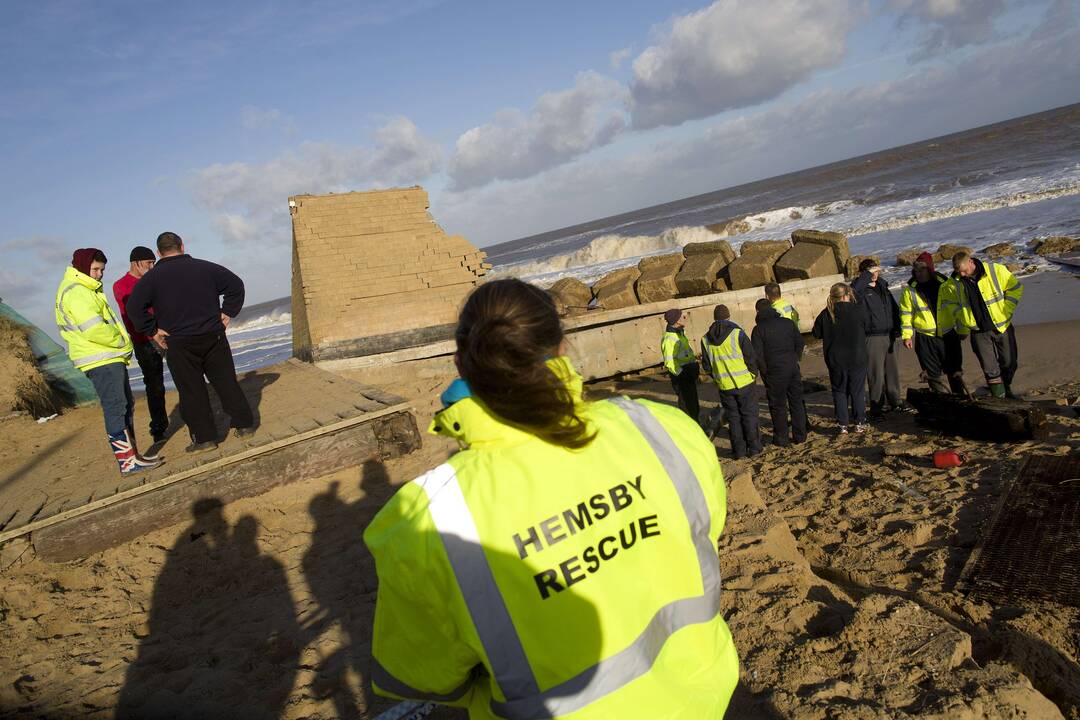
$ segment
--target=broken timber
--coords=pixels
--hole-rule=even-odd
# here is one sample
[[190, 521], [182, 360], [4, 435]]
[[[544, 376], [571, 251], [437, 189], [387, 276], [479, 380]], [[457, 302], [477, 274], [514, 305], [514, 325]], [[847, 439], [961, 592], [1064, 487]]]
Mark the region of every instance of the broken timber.
[[982, 441], [1009, 442], [1046, 439], [1048, 432], [1045, 411], [1026, 401], [995, 398], [991, 397], [971, 399], [955, 395], [937, 393], [924, 389], [910, 388], [907, 394], [907, 400], [918, 412], [918, 419], [943, 432]]

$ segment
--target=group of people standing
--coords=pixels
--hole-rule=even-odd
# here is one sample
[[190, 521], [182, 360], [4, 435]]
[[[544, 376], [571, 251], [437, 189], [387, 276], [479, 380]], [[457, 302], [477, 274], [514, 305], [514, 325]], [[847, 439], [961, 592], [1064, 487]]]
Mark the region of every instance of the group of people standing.
[[55, 319], [73, 365], [87, 375], [97, 392], [102, 407], [108, 440], [122, 475], [157, 467], [163, 458], [138, 451], [134, 429], [134, 404], [127, 369], [133, 354], [142, 372], [150, 418], [149, 430], [156, 446], [165, 439], [169, 424], [165, 401], [164, 367], [166, 363], [179, 394], [180, 413], [191, 434], [188, 453], [216, 448], [218, 435], [205, 380], [210, 380], [238, 436], [254, 433], [254, 415], [236, 378], [233, 358], [224, 332], [231, 318], [237, 316], [244, 302], [244, 283], [225, 267], [187, 255], [181, 237], [168, 231], [157, 238], [157, 258], [151, 249], [138, 245], [129, 254], [129, 271], [113, 284], [113, 293], [120, 311], [119, 319], [106, 300], [102, 281], [108, 258], [97, 248], [77, 249], [56, 294]]
[[[1012, 381], [1017, 369], [1017, 344], [1011, 320], [1024, 288], [1004, 265], [978, 259], [963, 251], [954, 256], [952, 276], [936, 271], [932, 255], [922, 252], [913, 265], [912, 275], [896, 300], [873, 260], [864, 260], [853, 283], [832, 285], [826, 307], [815, 319], [812, 335], [823, 341], [824, 364], [828, 367], [838, 433], [866, 432], [869, 421], [882, 420], [887, 412], [910, 411], [901, 396], [898, 355], [900, 346], [914, 350], [929, 387], [936, 392], [970, 395], [964, 381], [962, 339], [969, 337], [993, 397], [1013, 398]], [[804, 347], [797, 311], [783, 297], [776, 283], [765, 285], [765, 297], [757, 302], [755, 326], [750, 336], [730, 319], [730, 310], [722, 304], [714, 308], [714, 322], [701, 341], [701, 363], [717, 388], [727, 418], [733, 457], [753, 456], [761, 451], [755, 380], [760, 376], [765, 386], [773, 430], [773, 443], [779, 446], [802, 442], [807, 436], [807, 415], [803, 399], [800, 361]], [[662, 355], [681, 409], [697, 421], [699, 417], [697, 382], [701, 370], [698, 358], [685, 334], [683, 312], [675, 308], [664, 313], [667, 326], [662, 341]]]

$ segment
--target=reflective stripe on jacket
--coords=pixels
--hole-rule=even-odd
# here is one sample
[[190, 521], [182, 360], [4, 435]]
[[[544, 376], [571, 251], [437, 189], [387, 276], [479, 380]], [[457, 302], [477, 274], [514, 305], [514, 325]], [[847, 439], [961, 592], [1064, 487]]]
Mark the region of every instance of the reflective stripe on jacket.
[[952, 294], [948, 289], [950, 285], [948, 278], [940, 273], [935, 273], [934, 277], [940, 284], [937, 301], [937, 308], [931, 309], [926, 298], [918, 291], [916, 281], [912, 280], [902, 287], [899, 305], [901, 324], [901, 337], [906, 340], [912, 338], [915, 332], [929, 336], [938, 335], [939, 318], [943, 319], [940, 324], [951, 328], [953, 323], [951, 318]]
[[694, 363], [697, 359], [689, 342], [684, 333], [677, 333], [668, 331], [662, 337], [661, 346], [664, 367], [671, 375], [678, 375], [686, 365]]
[[794, 322], [798, 328], [800, 320], [798, 312], [792, 305], [782, 298], [772, 302], [772, 306], [781, 316]]
[[109, 305], [102, 288], [102, 283], [72, 267], [68, 267], [57, 291], [55, 305], [55, 319], [62, 338], [68, 345], [68, 354], [75, 367], [84, 371], [110, 363], [118, 362], [129, 363], [133, 350], [131, 340], [118, 317]]
[[[1005, 332], [1009, 326], [1017, 305], [1023, 294], [1023, 286], [1005, 265], [988, 261], [982, 261], [984, 272], [976, 283], [997, 332]], [[949, 280], [952, 316], [956, 331], [961, 335], [967, 335], [978, 327], [965, 286], [959, 277], [954, 277]]]
[[[479, 399], [469, 397], [438, 413], [432, 427], [468, 447], [443, 465], [401, 488], [363, 533], [380, 574], [372, 650], [374, 687], [379, 694], [438, 701], [469, 708], [471, 718], [598, 720], [602, 718], [721, 718], [738, 679], [738, 661], [728, 628], [719, 613], [721, 584], [716, 544], [725, 520], [725, 487], [713, 447], [697, 425], [674, 407], [624, 398], [578, 405], [596, 437], [586, 448], [573, 451], [553, 446], [493, 415]], [[571, 393], [581, 381], [572, 370]]]
[[719, 345], [710, 344], [708, 337], [702, 338], [702, 350], [703, 358], [707, 358], [711, 376], [720, 391], [735, 390], [754, 383], [754, 377], [746, 362], [739, 341], [740, 335], [744, 334], [741, 328], [735, 327]]

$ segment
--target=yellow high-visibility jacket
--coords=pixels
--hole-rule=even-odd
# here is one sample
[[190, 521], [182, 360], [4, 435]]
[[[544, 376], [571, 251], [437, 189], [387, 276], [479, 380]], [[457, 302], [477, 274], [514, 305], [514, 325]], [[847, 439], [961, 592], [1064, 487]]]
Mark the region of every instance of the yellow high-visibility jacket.
[[672, 375], [679, 375], [684, 367], [697, 361], [695, 354], [684, 332], [673, 332], [669, 330], [664, 333], [661, 342], [661, 347], [664, 367]]
[[[1009, 327], [1017, 305], [1023, 294], [1023, 286], [1003, 264], [981, 260], [984, 272], [977, 282], [977, 286], [989, 312], [990, 318], [998, 332], [1005, 332]], [[966, 289], [961, 279], [955, 276], [948, 281], [951, 286], [949, 294], [951, 322], [950, 330], [953, 326], [959, 335], [965, 336], [978, 327], [971, 307]], [[944, 323], [938, 322], [943, 326], [941, 332], [945, 332]]]
[[940, 285], [937, 300], [936, 308], [930, 308], [927, 300], [918, 290], [914, 278], [902, 288], [899, 304], [901, 323], [901, 337], [905, 340], [912, 338], [916, 332], [929, 336], [939, 335], [939, 318], [943, 319], [940, 325], [950, 327], [954, 325], [951, 313], [954, 306], [953, 297], [953, 288], [947, 277], [941, 273], [935, 273], [934, 278]]
[[756, 378], [747, 363], [740, 342], [740, 337], [745, 337], [743, 330], [736, 325], [718, 346], [709, 341], [708, 335], [702, 339], [702, 357], [708, 366], [709, 373], [719, 390], [726, 391], [739, 389], [753, 383]]
[[[691, 718], [721, 719], [738, 680], [738, 660], [729, 631], [719, 612], [721, 585], [716, 543], [725, 521], [725, 486], [713, 447], [697, 425], [676, 408], [647, 401], [614, 400], [580, 404], [580, 412], [597, 435], [586, 448], [574, 451], [554, 446], [500, 420], [476, 397], [467, 397], [436, 414], [431, 431], [455, 438], [466, 448], [439, 467], [402, 487], [365, 530], [364, 540], [374, 556], [379, 580], [373, 639], [373, 686], [380, 695], [432, 700], [469, 708], [470, 718], [572, 718], [580, 720]], [[549, 363], [578, 399], [582, 381], [564, 357]]]
[[67, 344], [69, 357], [76, 368], [84, 371], [115, 362], [129, 363], [133, 350], [131, 340], [122, 323], [109, 305], [102, 288], [103, 284], [69, 265], [57, 291], [55, 305], [55, 319], [62, 338]]
[[772, 307], [783, 317], [793, 321], [797, 327], [799, 326], [800, 318], [798, 313], [794, 306], [784, 299], [782, 298], [772, 302]]

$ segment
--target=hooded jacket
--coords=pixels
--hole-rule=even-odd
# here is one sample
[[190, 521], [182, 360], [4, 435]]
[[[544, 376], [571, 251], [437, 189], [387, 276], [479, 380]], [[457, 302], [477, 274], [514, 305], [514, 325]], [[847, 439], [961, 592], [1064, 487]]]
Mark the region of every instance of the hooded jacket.
[[869, 271], [863, 271], [860, 275], [851, 285], [858, 301], [865, 304], [869, 324], [868, 335], [875, 336], [887, 336], [899, 339], [901, 326], [899, 307], [883, 278], [879, 278], [874, 286], [870, 286], [872, 275]]
[[864, 304], [852, 302], [838, 302], [835, 306], [835, 322], [826, 308], [817, 317], [812, 331], [814, 337], [822, 340], [826, 366], [831, 370], [857, 370], [868, 366], [868, 356], [865, 342], [869, 323]]
[[752, 344], [756, 363], [762, 377], [782, 379], [799, 372], [799, 364], [805, 343], [794, 323], [783, 317], [774, 309], [769, 308], [757, 313], [755, 327], [752, 333]]
[[121, 322], [108, 304], [103, 291], [101, 282], [69, 265], [57, 291], [55, 305], [55, 319], [62, 338], [68, 345], [68, 355], [75, 367], [84, 371], [112, 363], [129, 363], [133, 350], [132, 343]]
[[[709, 345], [720, 346], [734, 330], [739, 330], [740, 334], [738, 340], [739, 348], [743, 356], [743, 360], [747, 367], [753, 375], [758, 376], [758, 368], [755, 359], [754, 348], [749, 335], [737, 324], [730, 320], [722, 320], [713, 322], [702, 341], [703, 347], [706, 341]], [[712, 371], [708, 355], [703, 348], [701, 359], [706, 373], [710, 375]]]

